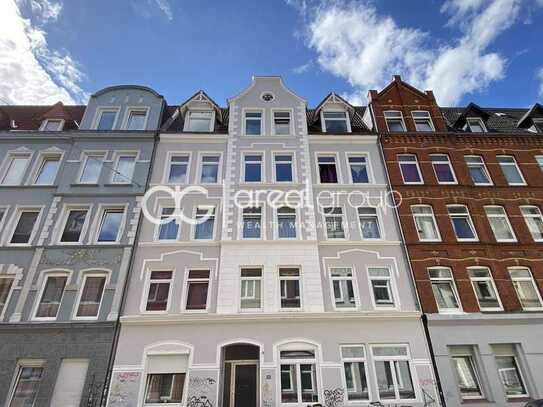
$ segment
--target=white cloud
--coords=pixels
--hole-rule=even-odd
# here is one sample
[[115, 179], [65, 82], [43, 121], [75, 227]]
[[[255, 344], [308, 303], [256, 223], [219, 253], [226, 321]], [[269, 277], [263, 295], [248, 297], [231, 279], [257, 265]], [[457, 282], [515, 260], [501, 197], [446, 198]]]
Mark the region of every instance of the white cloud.
[[381, 88], [388, 82], [393, 74], [401, 74], [405, 80], [422, 89], [433, 89], [439, 102], [444, 105], [455, 104], [466, 94], [484, 89], [490, 82], [504, 78], [507, 59], [498, 53], [487, 51], [497, 37], [518, 21], [522, 3], [529, 0], [447, 0], [440, 10], [448, 16], [447, 25], [460, 31], [458, 37], [445, 43], [437, 44], [428, 33], [414, 28], [399, 26], [391, 17], [380, 15], [371, 1], [363, 0], [355, 2], [323, 2], [314, 13], [307, 27], [307, 44], [316, 51], [321, 68], [347, 80], [355, 89], [354, 93], [347, 96], [352, 100], [362, 100], [369, 88]]
[[173, 20], [173, 14], [169, 3], [168, 0], [155, 0], [156, 3], [159, 8], [166, 16], [170, 21]]
[[169, 0], [130, 0], [130, 4], [135, 13], [147, 19], [154, 17], [161, 16], [165, 16], [169, 21], [173, 21], [173, 13], [170, 5]]
[[306, 73], [312, 66], [314, 61], [310, 60], [309, 61], [296, 67], [292, 69], [292, 72], [296, 74], [301, 74]]
[[543, 97], [543, 67], [541, 67], [538, 72], [537, 74], [537, 78], [539, 81], [539, 95], [542, 99]]
[[[0, 93], [1, 103], [22, 104], [51, 104], [60, 100], [65, 103], [78, 103], [86, 100], [87, 96], [80, 86], [83, 76], [78, 65], [69, 54], [56, 50], [51, 49], [47, 43], [45, 31], [21, 15], [22, 2], [13, 0], [1, 0], [0, 5], [0, 69]], [[46, 4], [37, 17], [41, 21], [54, 21], [58, 16], [52, 17], [56, 11], [50, 10], [60, 10], [53, 1], [32, 1], [37, 4]]]

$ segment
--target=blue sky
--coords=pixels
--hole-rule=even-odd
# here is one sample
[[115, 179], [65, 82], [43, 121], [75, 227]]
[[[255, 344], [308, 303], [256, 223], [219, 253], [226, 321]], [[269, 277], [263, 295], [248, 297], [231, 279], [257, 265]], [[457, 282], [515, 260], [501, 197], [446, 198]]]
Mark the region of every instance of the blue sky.
[[306, 0], [240, 1], [172, 0], [2, 0], [0, 6], [0, 103], [53, 103], [60, 100], [70, 103], [85, 102], [88, 95], [108, 85], [126, 83], [144, 84], [153, 88], [165, 96], [169, 104], [179, 104], [199, 89], [203, 89], [221, 105], [248, 85], [252, 75], [280, 75], [291, 89], [315, 105], [330, 91], [336, 91], [356, 103], [363, 103], [368, 89], [384, 87], [395, 72], [418, 87], [434, 89], [439, 102], [444, 105], [463, 105], [472, 101], [487, 106], [528, 106], [543, 98], [543, 26], [537, 23], [543, 17], [543, 0], [380, 0], [340, 1]]

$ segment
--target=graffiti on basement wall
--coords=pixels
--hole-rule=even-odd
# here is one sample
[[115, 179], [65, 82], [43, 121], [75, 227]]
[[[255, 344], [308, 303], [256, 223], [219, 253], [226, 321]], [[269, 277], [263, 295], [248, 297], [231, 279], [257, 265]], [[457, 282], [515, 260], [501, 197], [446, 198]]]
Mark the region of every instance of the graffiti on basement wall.
[[333, 389], [325, 389], [324, 392], [324, 399], [325, 407], [337, 407], [341, 406], [344, 400], [344, 390], [341, 388], [337, 388]]
[[205, 396], [198, 397], [194, 396], [193, 396], [188, 399], [187, 403], [187, 407], [213, 407], [213, 406], [210, 400]]
[[133, 406], [137, 405], [137, 399], [141, 374], [140, 372], [128, 372], [125, 371], [121, 372], [114, 372], [113, 374], [108, 406], [111, 407], [120, 407]]

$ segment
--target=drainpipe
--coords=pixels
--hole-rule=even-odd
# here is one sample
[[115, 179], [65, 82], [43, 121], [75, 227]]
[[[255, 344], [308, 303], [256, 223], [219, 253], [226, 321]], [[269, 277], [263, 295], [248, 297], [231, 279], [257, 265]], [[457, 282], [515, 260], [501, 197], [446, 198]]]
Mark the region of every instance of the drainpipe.
[[[443, 407], [446, 407], [446, 404], [438, 371], [434, 354], [433, 348], [429, 331], [427, 317], [425, 313], [422, 313], [422, 325], [424, 329], [427, 345], [432, 364], [440, 401]], [[407, 250], [405, 236], [401, 225], [400, 218], [396, 205], [393, 209], [400, 234], [402, 250], [407, 262], [412, 281], [417, 305], [422, 312], [420, 297], [416, 288], [415, 278], [411, 263], [411, 259]], [[378, 143], [380, 156], [384, 167], [387, 184], [387, 189], [391, 196], [393, 192], [390, 177], [382, 144], [382, 136], [377, 126], [377, 122], [374, 115], [373, 108], [370, 103], [369, 105], [370, 113], [377, 132], [379, 142]]]
[[[140, 215], [134, 238], [134, 242], [128, 266], [128, 271], [122, 289], [122, 294], [117, 318], [115, 326], [113, 341], [108, 361], [108, 366], [105, 379], [104, 380], [102, 393], [100, 402], [100, 406], [105, 407], [109, 391], [109, 386], [111, 382], [113, 367], [117, 350], [121, 327], [120, 320], [121, 316], [122, 316], [127, 295], [127, 290], [132, 270], [142, 225], [143, 220], [143, 216]], [[144, 193], [146, 192], [149, 187], [159, 139], [160, 128], [154, 133], [153, 148], [146, 181]], [[164, 108], [164, 103], [159, 117], [161, 118]]]

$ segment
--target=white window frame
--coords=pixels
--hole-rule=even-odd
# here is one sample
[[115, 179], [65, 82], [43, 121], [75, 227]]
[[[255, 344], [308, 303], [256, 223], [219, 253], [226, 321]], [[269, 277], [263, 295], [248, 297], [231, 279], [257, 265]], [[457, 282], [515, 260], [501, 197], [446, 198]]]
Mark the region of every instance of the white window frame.
[[[242, 135], [245, 137], [262, 137], [266, 135], [265, 128], [266, 128], [265, 124], [266, 120], [265, 113], [265, 109], [253, 108], [242, 108]], [[261, 113], [260, 122], [260, 135], [250, 135], [246, 133], [246, 121], [247, 119], [246, 114], [249, 113]]]
[[[335, 152], [317, 152], [315, 155], [316, 169], [317, 173], [316, 176], [317, 184], [325, 186], [332, 185], [337, 185], [342, 184], [342, 179], [341, 169], [339, 163], [339, 153]], [[336, 171], [337, 183], [326, 183], [321, 182], [320, 171], [319, 158], [333, 158]]]
[[534, 157], [539, 168], [543, 173], [543, 155], [536, 155]]
[[[451, 204], [447, 206], [447, 212], [449, 219], [451, 223], [451, 227], [457, 241], [460, 242], [474, 242], [479, 241], [478, 234], [474, 223], [473, 222], [468, 206], [464, 204]], [[453, 217], [459, 217], [461, 216], [467, 216], [467, 220], [468, 224], [473, 232], [474, 238], [460, 238], [457, 236], [453, 221]], [[465, 214], [455, 214], [451, 215], [449, 209], [454, 207], [461, 208], [465, 208]]]
[[[529, 224], [527, 220], [529, 218], [533, 218], [540, 219], [543, 223], [543, 216], [541, 210], [538, 206], [534, 205], [523, 205], [519, 207], [519, 208], [522, 215], [527, 228], [530, 233], [530, 235], [535, 242], [543, 242], [543, 237], [540, 239], [535, 239], [530, 230]], [[531, 208], [535, 208], [539, 214], [537, 215], [528, 214], [524, 213], [523, 209], [528, 209]]]
[[[63, 119], [44, 119], [41, 124], [39, 130], [40, 131], [52, 131], [59, 132], [63, 130], [65, 124], [65, 120]], [[59, 124], [56, 130], [46, 130], [47, 127], [50, 122], [58, 122]]]
[[[410, 206], [411, 214], [413, 219], [414, 225], [419, 241], [424, 242], [438, 242], [442, 241], [442, 239], [436, 217], [435, 216], [432, 205], [428, 204], [416, 204]], [[430, 239], [422, 238], [417, 225], [416, 218], [423, 218], [426, 217], [431, 217], [434, 226], [437, 233], [437, 239]], [[413, 210], [415, 208], [429, 208], [431, 213], [423, 214], [414, 213]]]
[[246, 208], [239, 208], [239, 228], [238, 232], [239, 240], [266, 240], [266, 231], [267, 229], [265, 225], [266, 219], [266, 207], [262, 203], [258, 202], [255, 206], [251, 206], [251, 208], [260, 208], [260, 216], [261, 222], [260, 237], [256, 238], [250, 237], [244, 237], [243, 232], [244, 227], [244, 223], [243, 210]]
[[[73, 245], [80, 245], [84, 242], [89, 226], [92, 213], [92, 205], [64, 204], [61, 214], [57, 222], [56, 227], [56, 235], [54, 241], [55, 244], [68, 246]], [[68, 218], [71, 211], [86, 211], [85, 220], [80, 233], [79, 240], [76, 242], [63, 242], [61, 241], [63, 233], [65, 229]]]
[[[243, 151], [242, 154], [242, 168], [240, 172], [241, 176], [240, 183], [247, 184], [257, 184], [266, 183], [266, 175], [265, 152], [261, 151]], [[260, 170], [261, 174], [260, 181], [246, 181], [246, 163], [247, 165], [246, 156], [260, 156], [261, 160], [260, 161]], [[249, 163], [257, 163], [257, 161], [249, 161]]]
[[[396, 310], [400, 309], [400, 299], [397, 289], [394, 275], [393, 270], [390, 266], [382, 265], [367, 265], [366, 270], [366, 274], [368, 278], [368, 282], [371, 299], [374, 310]], [[388, 280], [388, 291], [393, 304], [390, 305], [383, 305], [377, 304], [375, 297], [374, 290], [372, 282], [374, 280]], [[387, 269], [389, 274], [388, 277], [373, 277], [369, 274], [371, 269]]]
[[[516, 369], [517, 370], [523, 387], [525, 391], [525, 394], [513, 395], [509, 395], [505, 394], [505, 395], [507, 401], [511, 401], [513, 402], [517, 399], [529, 398], [530, 396], [526, 380], [525, 380], [522, 367], [516, 354], [511, 353], [505, 354], [494, 355], [495, 360], [497, 366], [497, 359], [501, 357], [512, 357], [515, 363]], [[500, 383], [502, 386], [504, 393], [505, 393], [505, 388], [503, 388], [503, 383], [499, 377]], [[499, 371], [500, 370], [496, 369], [497, 375], [499, 376]]]
[[[479, 155], [464, 155], [464, 161], [468, 169], [468, 173], [472, 182], [475, 186], [490, 186], [494, 185], [493, 182], [492, 178], [488, 170], [484, 159], [483, 156]], [[485, 174], [488, 179], [488, 183], [477, 183], [471, 178], [471, 174], [469, 174], [469, 170], [470, 166], [473, 166], [477, 164], [471, 164], [466, 161], [466, 158], [476, 158], [480, 159], [480, 165], [482, 165], [483, 170]]]
[[[458, 305], [458, 308], [454, 309], [444, 309], [440, 308], [437, 300], [434, 294], [434, 297], [439, 313], [444, 314], [454, 314], [463, 313], [463, 309], [461, 300], [456, 284], [453, 273], [451, 268], [447, 266], [433, 266], [427, 268], [428, 276], [432, 286], [434, 281], [438, 283], [443, 282], [448, 282], [450, 285]], [[449, 277], [432, 277], [430, 272], [434, 270], [445, 270], [449, 272]], [[433, 286], [432, 289], [433, 292]]]
[[[295, 161], [296, 163], [296, 155], [294, 151], [273, 151], [272, 154], [273, 160], [272, 169], [272, 173], [273, 179], [275, 183], [284, 184], [292, 184], [297, 182], [297, 177]], [[286, 163], [286, 161], [280, 161], [278, 162], [276, 158], [278, 156], [291, 156], [290, 166], [291, 165], [292, 181], [277, 181], [277, 169], [276, 167], [277, 163]]]
[[[441, 185], [454, 185], [458, 184], [457, 178], [453, 167], [450, 158], [448, 154], [442, 153], [436, 153], [434, 154], [430, 154], [430, 158], [431, 164], [437, 183]], [[433, 159], [439, 157], [437, 156], [445, 157], [446, 159], [446, 164], [448, 164], [448, 166], [454, 180], [449, 182], [440, 181], [438, 177], [438, 175], [434, 165], [434, 161]], [[440, 161], [439, 164], [445, 164], [445, 161]]]
[[[369, 152], [361, 153], [350, 152], [346, 152], [346, 160], [348, 168], [349, 183], [355, 185], [365, 185], [374, 184], [375, 182], [373, 174], [373, 170], [371, 165], [370, 154]], [[350, 158], [359, 158], [361, 157], [365, 158], [366, 162], [365, 167], [366, 165], [366, 170], [368, 177], [368, 183], [355, 183], [353, 180], [351, 168]], [[338, 180], [339, 182], [339, 177]]]
[[[358, 281], [356, 272], [356, 268], [353, 266], [334, 266], [332, 267], [328, 267], [329, 287], [332, 306], [335, 311], [346, 312], [359, 311], [361, 306], [360, 301], [360, 297], [358, 287]], [[334, 281], [343, 281], [345, 280], [350, 280], [352, 284], [353, 288], [354, 300], [355, 304], [354, 307], [337, 307], [336, 305], [334, 287]], [[351, 277], [333, 277], [332, 273], [334, 269], [349, 269], [351, 272]], [[343, 291], [343, 289], [340, 284], [340, 291]]]
[[[62, 302], [66, 294], [66, 290], [69, 285], [71, 280], [72, 272], [68, 270], [57, 270], [51, 271], [43, 271], [41, 276], [39, 278], [39, 282], [40, 288], [34, 301], [33, 309], [31, 314], [34, 321], [56, 321], [61, 310]], [[40, 303], [47, 284], [48, 279], [52, 277], [66, 277], [66, 282], [61, 298], [60, 297], [57, 313], [55, 317], [38, 317], [37, 315]]]
[[[325, 240], [336, 241], [342, 241], [349, 240], [350, 236], [349, 226], [346, 222], [346, 214], [345, 207], [341, 205], [331, 206], [322, 207], [320, 210], [323, 222], [323, 232]], [[329, 237], [328, 233], [328, 229], [326, 219], [328, 217], [334, 217], [336, 218], [341, 217], [341, 223], [344, 237], [340, 238], [333, 237]], [[326, 211], [328, 209], [334, 209], [337, 208], [341, 209], [341, 214], [327, 214]], [[357, 215], [357, 220], [359, 223], [358, 216], [358, 212]]]
[[[198, 175], [197, 173], [198, 179], [198, 183], [204, 185], [220, 185], [222, 181], [222, 152], [212, 151], [208, 152], [204, 151], [203, 152], [199, 152], [198, 157]], [[202, 181], [204, 161], [203, 162], [204, 157], [218, 157], [217, 166], [217, 181], [212, 183], [208, 182], [204, 182]]]
[[[524, 311], [541, 311], [543, 308], [543, 299], [541, 293], [530, 268], [525, 266], [512, 266], [507, 268], [508, 272], [513, 284], [516, 293], [519, 298], [519, 302], [521, 305]], [[538, 298], [541, 305], [540, 307], [524, 307], [520, 299], [519, 294], [515, 286], [515, 281], [522, 281], [531, 283], [536, 293]], [[522, 271], [520, 270], [529, 272], [530, 277], [513, 277], [511, 274], [512, 271]]]
[[[107, 151], [83, 151], [81, 159], [81, 164], [78, 173], [77, 180], [76, 184], [89, 185], [97, 185], [100, 181], [102, 174], [103, 168], [106, 161], [107, 155]], [[102, 163], [96, 181], [90, 182], [82, 181], [82, 177], [85, 171], [86, 166], [89, 159], [97, 159], [101, 158]]]
[[[480, 311], [483, 312], [502, 311], [504, 310], [499, 291], [498, 291], [490, 268], [486, 266], [470, 266], [466, 268], [474, 294], [477, 300]], [[476, 281], [482, 281], [489, 282], [495, 292], [499, 307], [489, 308], [485, 308], [481, 307], [477, 293], [474, 283]], [[470, 270], [476, 270], [479, 269], [485, 269], [488, 273], [488, 277], [471, 277]]]
[[351, 133], [352, 131], [349, 112], [348, 111], [344, 109], [332, 108], [328, 108], [326, 109], [321, 109], [320, 112], [320, 116], [322, 127], [323, 134], [324, 133], [329, 133], [326, 128], [326, 121], [324, 117], [325, 112], [326, 113], [344, 113], [345, 115], [345, 119], [341, 119], [333, 118], [327, 120], [334, 120], [341, 121], [345, 120], [347, 131], [347, 133]]
[[[397, 155], [398, 164], [402, 178], [403, 184], [408, 185], [423, 185], [424, 181], [418, 160], [417, 155], [412, 153], [402, 153]], [[401, 164], [415, 165], [420, 179], [420, 181], [406, 181], [404, 175]], [[416, 159], [413, 161], [407, 161], [400, 159], [400, 156], [411, 156]]]
[[[64, 153], [60, 152], [55, 153], [43, 151], [39, 153], [39, 154], [33, 174], [32, 179], [32, 185], [41, 186], [50, 186], [55, 185], [62, 166], [62, 161]], [[54, 178], [52, 182], [47, 184], [37, 184], [37, 181], [40, 175], [46, 161], [50, 160], [53, 159], [58, 159], [58, 167]]]
[[183, 127], [183, 132], [196, 133], [207, 133], [205, 132], [201, 132], [195, 131], [190, 129], [191, 114], [196, 113], [196, 114], [200, 113], [210, 113], [210, 125], [207, 132], [212, 133], [214, 130], [214, 126], [216, 117], [214, 109], [190, 109], [186, 112]]
[[[303, 311], [304, 307], [303, 282], [302, 267], [298, 265], [278, 265], [277, 268], [278, 300], [278, 308], [280, 312], [298, 312]], [[281, 290], [282, 281], [298, 281], [299, 291], [299, 307], [287, 307], [283, 308], [281, 302], [282, 301]], [[280, 269], [298, 269], [298, 276], [280, 276]]]
[[[494, 237], [497, 242], [517, 242], [516, 234], [509, 219], [507, 212], [503, 206], [497, 205], [484, 205], [483, 208]], [[513, 237], [510, 239], [498, 239], [492, 225], [491, 218], [505, 219], [505, 221]], [[499, 209], [502, 211], [502, 215], [489, 214], [486, 209]]]
[[182, 230], [182, 223], [180, 222], [178, 217], [174, 216], [175, 212], [175, 204], [168, 204], [160, 203], [158, 206], [158, 212], [161, 219], [164, 209], [173, 209], [174, 213], [171, 215], [174, 219], [178, 226], [177, 235], [175, 239], [160, 239], [160, 229], [163, 224], [161, 223], [155, 225], [154, 229], [154, 233], [153, 240], [156, 242], [162, 242], [166, 244], [175, 242], [179, 241], [181, 236]]
[[[416, 131], [424, 133], [435, 132], [435, 128], [431, 117], [431, 113], [429, 111], [423, 110], [415, 110], [411, 111], [411, 117], [415, 126]], [[419, 130], [417, 127], [417, 120], [427, 120], [431, 130], [425, 131], [427, 130]], [[425, 113], [427, 114], [427, 118], [421, 118], [423, 117], [415, 118], [414, 113]]]
[[[72, 320], [99, 320], [100, 312], [102, 308], [105, 292], [109, 283], [110, 277], [110, 273], [103, 271], [91, 271], [87, 272], [85, 270], [83, 275], [75, 304], [72, 315]], [[89, 317], [90, 316], [77, 316], [81, 300], [85, 287], [88, 277], [104, 277], [105, 279], [104, 287], [101, 294], [97, 315]]]
[[[167, 185], [186, 185], [190, 184], [191, 169], [192, 161], [192, 153], [188, 151], [169, 151], [167, 157], [167, 163], [164, 168], [163, 183]], [[185, 182], [170, 182], [169, 179], [171, 170], [172, 162], [173, 157], [188, 157], [187, 164], [187, 168], [185, 176]]]
[[[351, 405], [356, 405], [368, 403], [372, 400], [374, 400], [372, 388], [370, 381], [369, 371], [368, 366], [369, 363], [366, 346], [365, 344], [340, 344], [341, 372], [343, 388], [347, 390], [343, 395], [344, 400], [344, 404]], [[363, 363], [364, 367], [365, 375], [368, 388], [368, 400], [349, 400], [348, 395], [347, 379], [345, 373], [345, 363]], [[362, 348], [364, 352], [364, 356], [350, 357], [344, 357], [342, 350], [345, 348]]]
[[[481, 118], [477, 117], [467, 117], [466, 119], [466, 123], [464, 127], [465, 130], [469, 129], [469, 132], [476, 133], [474, 134], [480, 133], [484, 133], [488, 132], [488, 130], [484, 122]], [[472, 128], [470, 121], [477, 121], [482, 130], [482, 132], [473, 131]]]
[[[497, 155], [496, 158], [497, 162], [508, 185], [513, 186], [526, 186], [527, 184], [524, 176], [522, 172], [514, 155]], [[510, 183], [507, 179], [504, 172], [503, 173], [503, 168], [504, 166], [508, 166], [515, 167], [515, 168], [519, 175], [522, 180], [521, 182], [515, 183]], [[503, 163], [499, 162], [500, 157], [501, 158], [509, 158], [513, 160], [513, 162], [509, 163]]]
[[[212, 269], [203, 267], [186, 267], [185, 269], [183, 285], [182, 289], [181, 312], [186, 313], [209, 313], [210, 302], [212, 294]], [[197, 282], [195, 283], [208, 282], [206, 305], [205, 309], [187, 309], [187, 303], [189, 291], [189, 282]], [[207, 271], [209, 274], [208, 278], [189, 278], [190, 271]]]
[[[239, 267], [239, 279], [240, 283], [238, 287], [239, 291], [238, 299], [239, 311], [243, 313], [260, 312], [264, 309], [264, 278], [263, 276], [264, 272], [264, 268], [261, 266], [249, 266], [245, 265]], [[248, 308], [243, 308], [241, 302], [243, 298], [242, 291], [242, 281], [260, 281], [260, 307]], [[242, 276], [241, 274], [244, 269], [260, 269], [260, 277], [252, 277]]]
[[[384, 232], [385, 232], [383, 226], [381, 210], [379, 207], [375, 206], [366, 205], [362, 206], [356, 208], [356, 212], [357, 218], [361, 239], [363, 241], [381, 241], [386, 240]], [[360, 221], [360, 217], [363, 216], [357, 211], [361, 208], [368, 209], [375, 209], [375, 216], [379, 233], [379, 238], [368, 238], [364, 237], [362, 229], [362, 225]], [[374, 216], [372, 215], [363, 215], [366, 216]]]
[[3, 320], [5, 315], [11, 299], [12, 294], [19, 282], [16, 274], [0, 274], [0, 280], [4, 279], [7, 280], [11, 280], [12, 282], [3, 306], [1, 310], [0, 311], [0, 324]]
[[[165, 314], [169, 313], [171, 306], [171, 298], [172, 288], [174, 283], [175, 277], [175, 268], [169, 269], [163, 268], [159, 268], [155, 269], [147, 269], [146, 271], [144, 287], [142, 291], [142, 298], [140, 304], [140, 314]], [[166, 282], [167, 280], [169, 283], [168, 292], [168, 296], [166, 302], [166, 310], [147, 310], [147, 303], [150, 289], [152, 282]], [[169, 280], [163, 279], [159, 279], [151, 280], [152, 272], [156, 272], [171, 272], [171, 277]]]
[[[92, 235], [94, 236], [93, 243], [101, 245], [110, 245], [119, 244], [122, 239], [126, 223], [128, 208], [128, 204], [119, 204], [117, 205], [113, 204], [109, 204], [103, 205], [101, 204], [98, 209], [99, 216], [95, 220], [93, 227], [93, 231]], [[122, 211], [122, 216], [118, 231], [116, 240], [112, 242], [102, 242], [98, 241], [99, 236], [101, 232], [106, 212], [110, 211]]]
[[[319, 404], [322, 400], [322, 394], [320, 390], [317, 393], [319, 401], [311, 402], [302, 402], [301, 365], [305, 364], [314, 366], [316, 383], [318, 389], [322, 389], [320, 365], [318, 355], [319, 349], [311, 343], [303, 342], [287, 342], [278, 347], [277, 352], [278, 353], [277, 358], [278, 362], [277, 367], [277, 375], [278, 379], [277, 390], [277, 394], [278, 406], [291, 406], [295, 407], [308, 405]], [[294, 365], [295, 369], [297, 388], [297, 401], [292, 403], [285, 403], [281, 402], [282, 398], [281, 379], [281, 365]], [[314, 357], [300, 358], [289, 358], [285, 359], [281, 358], [281, 351], [288, 351], [293, 350], [309, 351], [313, 352]], [[293, 390], [293, 378], [290, 374], [290, 382], [291, 388], [287, 390]], [[313, 389], [315, 384], [312, 379]]]
[[464, 358], [469, 358], [469, 362], [471, 366], [474, 373], [475, 379], [481, 394], [480, 396], [462, 396], [459, 386], [459, 383], [456, 383], [456, 385], [459, 397], [462, 400], [483, 400], [486, 398], [480, 375], [477, 361], [473, 352], [470, 353], [464, 352], [462, 353], [455, 353], [450, 356], [451, 360], [452, 368], [455, 369], [453, 360], [455, 357]]
[[196, 239], [196, 232], [197, 224], [192, 224], [190, 234], [192, 240], [198, 242], [214, 241], [216, 239], [217, 219], [217, 207], [214, 205], [195, 205], [193, 208], [193, 215], [192, 219], [196, 219], [198, 209], [199, 210], [206, 210], [208, 211], [213, 210], [212, 214], [207, 219], [213, 219], [213, 227], [212, 234], [211, 238], [203, 239]]
[[[148, 122], [150, 109], [148, 106], [130, 106], [126, 108], [126, 109], [123, 122], [122, 129], [128, 131], [146, 131]], [[129, 119], [130, 121], [130, 116], [132, 112], [141, 113], [145, 113], [145, 118], [144, 120], [143, 129], [133, 130], [128, 129]]]
[[[134, 176], [136, 169], [139, 157], [139, 151], [115, 151], [114, 156], [114, 162], [113, 171], [111, 171], [110, 182], [111, 184], [120, 185], [130, 185], [134, 183]], [[134, 157], [132, 172], [128, 180], [123, 177], [121, 181], [115, 181], [115, 177], [120, 174], [118, 168], [120, 159], [124, 157]]]
[[[115, 131], [117, 128], [117, 123], [119, 118], [121, 107], [119, 106], [99, 106], [96, 110], [95, 115], [93, 119], [91, 129], [97, 131]], [[98, 130], [98, 126], [100, 122], [101, 117], [104, 112], [111, 112], [115, 113], [115, 116], [111, 130]]]
[[[294, 114], [293, 109], [286, 109], [274, 108], [272, 109], [271, 110], [271, 127], [272, 135], [274, 136], [283, 137], [287, 137], [291, 136], [295, 134], [294, 127]], [[275, 113], [289, 113], [289, 133], [287, 134], [277, 134], [276, 130], [275, 117]]]
[[25, 368], [42, 368], [42, 375], [38, 389], [38, 393], [41, 385], [43, 381], [43, 374], [45, 374], [45, 369], [46, 361], [38, 359], [23, 359], [17, 361], [16, 369], [11, 381], [11, 385], [9, 389], [6, 407], [9, 407], [13, 401], [15, 394], [16, 388], [17, 388], [22, 371]]
[[[44, 207], [42, 206], [38, 207], [32, 206], [16, 206], [13, 213], [12, 218], [11, 226], [7, 235], [6, 246], [17, 247], [26, 247], [31, 246], [35, 238], [38, 231], [43, 213]], [[11, 241], [15, 232], [21, 216], [23, 212], [37, 212], [38, 214], [32, 230], [30, 234], [29, 239], [27, 243], [11, 243]], [[7, 216], [7, 210], [5, 216]]]
[[[9, 186], [24, 185], [25, 176], [29, 168], [33, 157], [33, 153], [29, 152], [21, 152], [11, 151], [7, 153], [7, 154], [3, 162], [2, 167], [2, 175], [0, 179], [0, 186]], [[23, 158], [27, 160], [24, 170], [22, 171], [20, 181], [17, 183], [4, 183], [5, 179], [14, 160], [19, 158]]]
[[387, 113], [399, 113], [399, 117], [389, 117], [389, 119], [394, 120], [400, 120], [403, 128], [403, 132], [407, 132], [407, 129], [403, 115], [403, 112], [399, 110], [385, 110], [387, 111], [383, 111], [383, 117], [385, 121], [387, 128], [387, 132], [391, 132], [387, 118]]
[[[273, 209], [275, 217], [276, 222], [276, 226], [274, 228], [274, 239], [279, 240], [301, 240], [301, 231], [299, 225], [299, 210], [296, 208], [292, 208], [287, 205], [281, 205]], [[295, 229], [296, 237], [292, 238], [284, 237], [280, 237], [279, 226], [279, 210], [286, 207], [294, 210], [295, 224]]]

